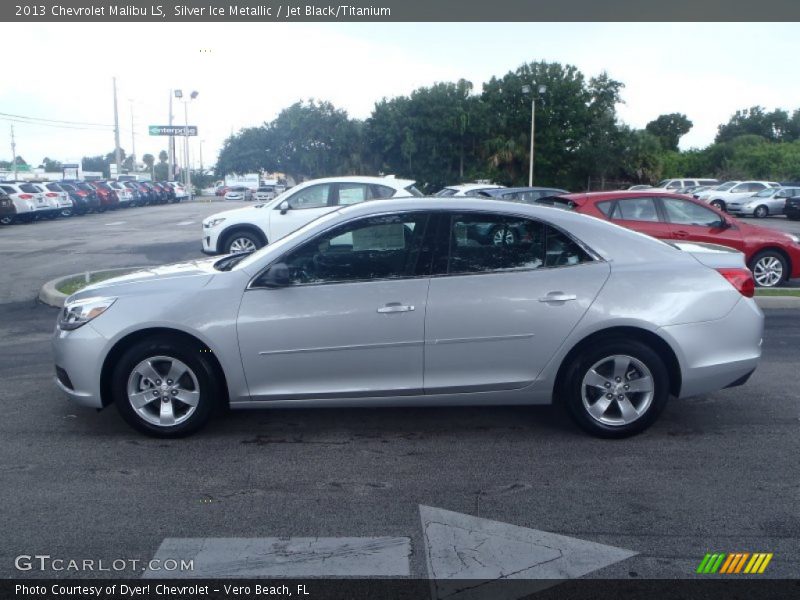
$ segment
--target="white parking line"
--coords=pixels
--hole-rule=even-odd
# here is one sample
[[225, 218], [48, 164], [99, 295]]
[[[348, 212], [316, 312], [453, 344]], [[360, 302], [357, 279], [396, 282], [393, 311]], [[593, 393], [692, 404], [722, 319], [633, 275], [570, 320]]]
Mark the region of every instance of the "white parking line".
[[191, 225], [195, 223], [195, 221], [191, 220], [186, 220], [184, 221], [179, 222], [175, 225], [180, 226], [184, 226]]
[[114, 221], [116, 222], [112, 222], [106, 223], [106, 226], [117, 226], [122, 225], [126, 223], [126, 221]]
[[142, 578], [176, 578], [190, 577], [213, 578], [292, 577], [357, 577], [380, 576], [409, 577], [409, 558], [411, 551], [410, 539], [406, 537], [294, 537], [290, 538], [165, 538], [156, 552], [154, 559], [192, 560], [194, 569], [190, 572], [168, 571], [145, 571]]

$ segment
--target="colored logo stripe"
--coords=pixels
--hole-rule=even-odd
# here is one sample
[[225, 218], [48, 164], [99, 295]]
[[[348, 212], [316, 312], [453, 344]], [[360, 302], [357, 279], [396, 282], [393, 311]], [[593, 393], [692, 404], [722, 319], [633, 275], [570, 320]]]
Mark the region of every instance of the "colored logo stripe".
[[748, 574], [760, 574], [764, 572], [767, 566], [773, 557], [773, 553], [752, 553], [741, 552], [737, 553], [707, 553], [701, 561], [696, 570], [697, 574], [737, 574], [741, 573]]

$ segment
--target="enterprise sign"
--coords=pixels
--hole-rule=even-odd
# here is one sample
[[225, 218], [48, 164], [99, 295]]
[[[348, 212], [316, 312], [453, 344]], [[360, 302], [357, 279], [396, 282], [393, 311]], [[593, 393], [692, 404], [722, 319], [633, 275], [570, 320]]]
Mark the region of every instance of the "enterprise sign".
[[186, 135], [191, 136], [198, 136], [198, 130], [197, 126], [166, 126], [150, 125], [148, 128], [149, 135], [154, 136], [182, 136]]

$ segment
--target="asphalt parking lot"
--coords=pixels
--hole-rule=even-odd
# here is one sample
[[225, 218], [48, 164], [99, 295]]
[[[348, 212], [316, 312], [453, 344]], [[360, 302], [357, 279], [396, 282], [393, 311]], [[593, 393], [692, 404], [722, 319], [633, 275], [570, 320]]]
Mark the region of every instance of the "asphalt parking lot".
[[[5, 516], [0, 545], [0, 577], [83, 577], [87, 573], [17, 571], [14, 558], [23, 554], [83, 559], [152, 558], [169, 538], [239, 539], [244, 538], [362, 538], [374, 540], [400, 562], [376, 566], [386, 575], [424, 577], [438, 564], [431, 552], [432, 525], [457, 527], [455, 513], [610, 546], [627, 551], [586, 577], [652, 578], [690, 578], [706, 552], [769, 552], [775, 555], [763, 577], [794, 578], [800, 571], [800, 464], [800, 399], [796, 390], [800, 321], [796, 311], [770, 311], [767, 315], [763, 362], [747, 385], [696, 399], [671, 402], [656, 425], [641, 436], [621, 441], [602, 441], [582, 434], [555, 408], [457, 408], [329, 410], [234, 412], [189, 439], [168, 441], [145, 438], [127, 428], [112, 408], [99, 413], [67, 404], [53, 384], [49, 342], [57, 310], [36, 302], [39, 286], [49, 278], [82, 270], [165, 263], [200, 257], [200, 220], [232, 204], [193, 202], [0, 229], [0, 397], [0, 501]], [[760, 223], [800, 233], [800, 223], [769, 219]], [[496, 534], [500, 548], [510, 534], [500, 524], [486, 528]], [[278, 567], [277, 575], [294, 573], [296, 564]], [[468, 516], [458, 531], [472, 533]], [[95, 572], [93, 576], [117, 576], [121, 573]]]

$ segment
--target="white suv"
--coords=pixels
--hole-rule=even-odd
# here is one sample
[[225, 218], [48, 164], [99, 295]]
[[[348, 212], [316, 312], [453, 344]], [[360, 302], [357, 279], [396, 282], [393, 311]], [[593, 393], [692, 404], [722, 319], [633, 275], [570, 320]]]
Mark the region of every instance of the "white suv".
[[202, 249], [208, 254], [246, 252], [254, 251], [289, 234], [311, 221], [340, 207], [365, 201], [422, 195], [414, 186], [415, 181], [397, 179], [390, 177], [347, 176], [318, 179], [301, 183], [266, 203], [217, 213], [204, 219]]
[[777, 188], [781, 187], [779, 183], [767, 181], [731, 181], [723, 184], [717, 187], [702, 193], [697, 197], [702, 200], [721, 210], [726, 210], [727, 203], [732, 200], [740, 200], [745, 197], [752, 196], [768, 188]]

